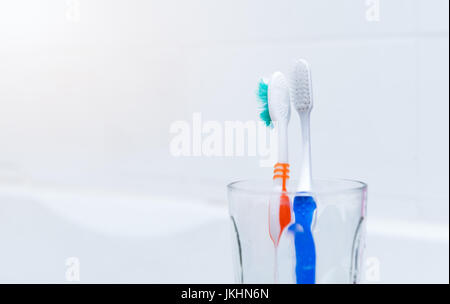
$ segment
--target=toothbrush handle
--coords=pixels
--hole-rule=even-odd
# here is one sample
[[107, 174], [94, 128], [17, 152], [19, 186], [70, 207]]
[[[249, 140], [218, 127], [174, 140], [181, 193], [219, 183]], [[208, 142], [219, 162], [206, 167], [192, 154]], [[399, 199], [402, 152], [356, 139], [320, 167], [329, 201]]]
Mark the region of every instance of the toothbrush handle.
[[310, 113], [305, 113], [300, 116], [301, 128], [301, 149], [300, 170], [299, 183], [297, 191], [300, 192], [311, 192], [312, 186], [312, 181], [311, 154], [310, 131]]
[[278, 141], [278, 162], [281, 163], [288, 163], [288, 125], [286, 121], [285, 121], [274, 123], [276, 124]]
[[295, 223], [288, 228], [288, 229], [294, 233], [294, 239], [296, 255], [296, 266], [295, 268], [297, 284], [315, 284], [316, 262], [316, 251], [314, 239], [312, 232], [312, 225], [314, 218], [315, 211], [317, 207], [315, 200], [312, 196], [305, 195], [298, 193], [293, 202], [293, 210], [295, 217]]
[[280, 236], [283, 231], [291, 221], [290, 200], [287, 194], [287, 181], [289, 178], [289, 164], [285, 163], [277, 163], [274, 167], [274, 174], [273, 178], [275, 187], [280, 190], [280, 194], [275, 195], [270, 198], [269, 205], [269, 234], [276, 247], [279, 241]]
[[274, 185], [277, 186], [281, 186], [281, 191], [286, 192], [287, 190], [287, 182], [289, 178], [289, 172], [290, 172], [288, 163], [276, 163], [274, 167], [273, 175]]

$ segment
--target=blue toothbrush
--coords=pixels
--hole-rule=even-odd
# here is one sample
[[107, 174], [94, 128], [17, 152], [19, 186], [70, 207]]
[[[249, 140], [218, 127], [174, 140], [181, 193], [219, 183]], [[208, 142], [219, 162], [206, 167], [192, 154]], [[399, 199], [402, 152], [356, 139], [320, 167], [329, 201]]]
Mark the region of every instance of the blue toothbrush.
[[312, 196], [308, 195], [304, 195], [301, 193], [297, 193], [293, 203], [293, 210], [295, 218], [294, 223], [288, 228], [294, 235], [294, 242], [296, 254], [296, 264], [295, 271], [297, 284], [315, 284], [316, 254], [314, 241], [311, 229], [315, 208], [316, 210], [316, 203]]
[[313, 196], [312, 191], [311, 157], [310, 138], [310, 115], [313, 105], [311, 75], [308, 63], [305, 60], [301, 59], [295, 62], [292, 76], [291, 91], [291, 100], [300, 117], [301, 127], [301, 149], [300, 170], [299, 183], [296, 194], [293, 201], [293, 212], [295, 218], [289, 229], [294, 235], [294, 239], [296, 255], [296, 267], [295, 271], [297, 284], [315, 284], [316, 260], [316, 253], [314, 240], [312, 232], [312, 225], [317, 205]]

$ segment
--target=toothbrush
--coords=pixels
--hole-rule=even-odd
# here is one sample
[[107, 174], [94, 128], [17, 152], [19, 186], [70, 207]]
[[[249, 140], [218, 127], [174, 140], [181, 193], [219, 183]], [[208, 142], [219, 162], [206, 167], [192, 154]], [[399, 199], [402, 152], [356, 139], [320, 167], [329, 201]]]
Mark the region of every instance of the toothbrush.
[[288, 148], [287, 132], [290, 115], [290, 107], [289, 88], [285, 76], [280, 72], [275, 72], [268, 83], [263, 80], [259, 83], [258, 97], [262, 105], [260, 117], [268, 127], [275, 127], [277, 132], [278, 144], [278, 161], [274, 167], [273, 183], [276, 195], [270, 197], [269, 204], [269, 235], [276, 249], [278, 245], [281, 234], [291, 220], [290, 201], [287, 192], [287, 184], [289, 177]]
[[299, 182], [293, 202], [293, 211], [295, 219], [293, 224], [288, 229], [294, 233], [294, 239], [296, 255], [296, 282], [299, 284], [315, 284], [316, 253], [314, 241], [312, 233], [312, 225], [315, 212], [317, 206], [312, 193], [311, 149], [310, 144], [310, 114], [313, 106], [311, 74], [308, 63], [305, 60], [301, 59], [294, 63], [291, 85], [291, 99], [294, 107], [299, 114], [301, 126], [301, 153]]

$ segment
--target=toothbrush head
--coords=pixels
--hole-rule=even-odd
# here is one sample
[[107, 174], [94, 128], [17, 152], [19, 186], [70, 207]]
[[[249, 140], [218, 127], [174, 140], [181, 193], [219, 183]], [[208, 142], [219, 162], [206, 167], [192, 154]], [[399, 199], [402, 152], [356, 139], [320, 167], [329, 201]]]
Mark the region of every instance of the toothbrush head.
[[261, 119], [265, 124], [267, 127], [272, 126], [272, 120], [269, 112], [268, 95], [268, 82], [263, 79], [261, 79], [258, 85], [257, 98], [260, 104], [260, 115], [259, 115]]
[[311, 111], [313, 106], [311, 74], [310, 70], [309, 65], [306, 60], [300, 59], [295, 62], [293, 70], [291, 77], [291, 99], [294, 107], [299, 114], [302, 113]]
[[280, 72], [275, 72], [272, 76], [269, 84], [268, 91], [268, 104], [270, 116], [274, 122], [278, 122], [282, 121], [288, 123], [290, 118], [290, 99], [289, 88], [288, 83], [285, 76]]

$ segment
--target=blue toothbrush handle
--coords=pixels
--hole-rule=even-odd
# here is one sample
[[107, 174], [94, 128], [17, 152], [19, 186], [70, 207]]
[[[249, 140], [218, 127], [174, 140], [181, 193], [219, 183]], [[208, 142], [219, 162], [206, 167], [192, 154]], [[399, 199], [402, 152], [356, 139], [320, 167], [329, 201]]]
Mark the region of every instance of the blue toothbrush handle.
[[295, 240], [296, 258], [297, 260], [295, 272], [296, 272], [297, 284], [315, 284], [315, 272], [316, 258], [314, 241], [312, 235], [311, 231], [300, 232], [298, 230], [295, 235]]
[[316, 206], [314, 199], [310, 196], [297, 195], [294, 199], [293, 205], [293, 209], [295, 217], [295, 223], [289, 228], [294, 234], [294, 239], [296, 255], [296, 280], [297, 284], [315, 284], [316, 262], [316, 253], [314, 240], [311, 229], [312, 222]]

